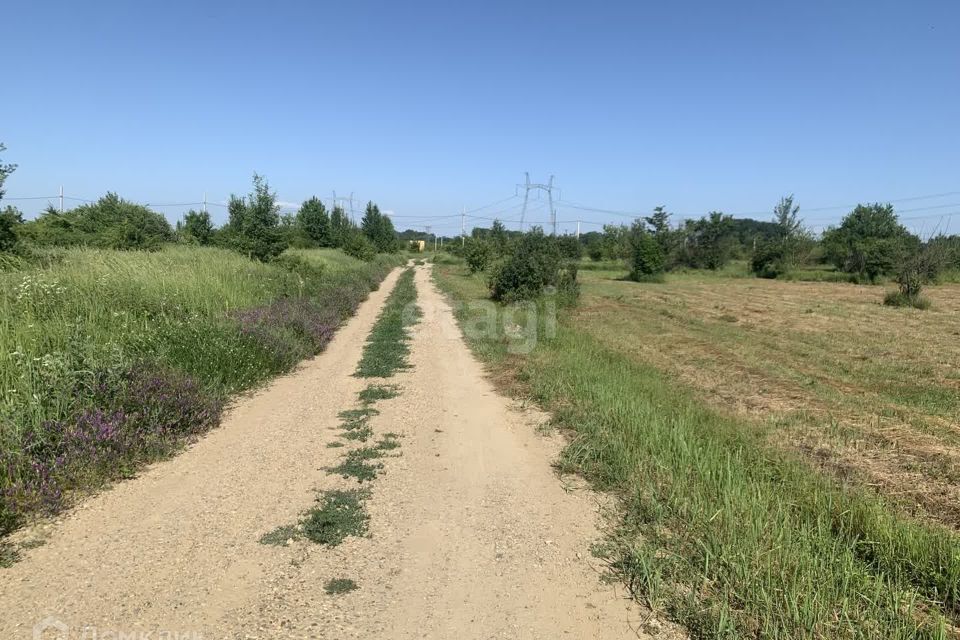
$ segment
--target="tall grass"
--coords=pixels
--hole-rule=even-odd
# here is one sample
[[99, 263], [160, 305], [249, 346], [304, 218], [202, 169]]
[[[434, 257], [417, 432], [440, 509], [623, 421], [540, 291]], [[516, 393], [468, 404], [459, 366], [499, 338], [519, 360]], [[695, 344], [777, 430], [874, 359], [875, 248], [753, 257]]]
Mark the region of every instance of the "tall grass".
[[[194, 247], [171, 247], [153, 253], [76, 249], [46, 253], [39, 267], [0, 274], [0, 389], [0, 535], [37, 509], [58, 509], [64, 502], [64, 493], [130, 472], [138, 463], [166, 455], [186, 439], [217, 424], [223, 400], [295, 365], [299, 360], [321, 350], [337, 327], [398, 260], [384, 257], [372, 264], [339, 260], [332, 269], [326, 253], [304, 253], [303, 260], [315, 263], [308, 269], [296, 260], [267, 266], [226, 250]], [[202, 416], [201, 424], [192, 424], [190, 416]], [[135, 393], [145, 399], [139, 405]]]
[[[694, 638], [955, 638], [960, 601], [960, 541], [954, 533], [901, 516], [875, 495], [822, 476], [800, 461], [765, 446], [763, 429], [717, 413], [658, 371], [606, 346], [563, 319], [555, 339], [544, 341], [524, 360], [490, 357], [506, 344], [502, 336], [475, 336], [473, 346], [492, 364], [526, 381], [527, 391], [575, 436], [562, 457], [563, 468], [584, 474], [601, 487], [615, 491], [624, 499], [621, 531], [604, 548], [612, 567], [638, 597], [687, 626]], [[480, 296], [482, 291], [464, 272], [444, 267], [436, 278], [443, 288], [462, 301]]]

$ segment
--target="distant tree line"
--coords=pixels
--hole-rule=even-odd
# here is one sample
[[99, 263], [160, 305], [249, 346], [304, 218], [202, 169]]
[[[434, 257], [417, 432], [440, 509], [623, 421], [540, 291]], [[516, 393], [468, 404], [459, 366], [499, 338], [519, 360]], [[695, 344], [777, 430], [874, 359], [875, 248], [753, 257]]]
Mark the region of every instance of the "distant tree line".
[[[960, 270], [960, 236], [939, 235], [925, 242], [904, 228], [890, 204], [859, 204], [839, 224], [829, 228], [818, 237], [804, 226], [793, 195], [780, 198], [770, 220], [738, 219], [718, 211], [674, 225], [665, 207], [656, 207], [649, 216], [636, 219], [632, 224], [605, 225], [602, 231], [559, 237], [555, 241], [565, 257], [575, 261], [584, 252], [592, 261], [615, 261], [625, 264], [629, 271], [629, 278], [638, 281], [659, 281], [670, 271], [687, 269], [722, 270], [733, 260], [745, 261], [756, 276], [764, 278], [789, 277], [806, 268], [831, 268], [851, 282], [870, 283], [890, 278], [899, 285], [896, 295], [888, 296], [887, 303], [924, 306], [919, 291], [947, 270]], [[461, 253], [472, 271], [486, 271], [525, 235], [520, 232], [507, 230], [496, 220], [490, 228], [475, 228], [461, 250], [460, 243], [453, 243], [452, 251]]]
[[[34, 220], [25, 221], [21, 212], [11, 205], [0, 209], [0, 252], [7, 255], [23, 254], [32, 246], [83, 246], [127, 250], [155, 250], [167, 243], [175, 242], [226, 247], [262, 261], [273, 260], [289, 247], [301, 248], [322, 247], [341, 248], [347, 253], [363, 260], [370, 260], [379, 252], [397, 252], [401, 246], [391, 220], [372, 202], [368, 203], [360, 225], [354, 224], [340, 206], [329, 211], [317, 197], [304, 201], [295, 215], [281, 215], [276, 196], [263, 176], [254, 174], [252, 191], [246, 197], [231, 195], [228, 205], [228, 220], [224, 225], [217, 227], [207, 211], [190, 210], [173, 226], [159, 213], [110, 193], [93, 202], [62, 212], [50, 206]], [[0, 201], [4, 195], [4, 181], [16, 170], [16, 165], [0, 163]], [[6, 148], [0, 143], [0, 153]]]

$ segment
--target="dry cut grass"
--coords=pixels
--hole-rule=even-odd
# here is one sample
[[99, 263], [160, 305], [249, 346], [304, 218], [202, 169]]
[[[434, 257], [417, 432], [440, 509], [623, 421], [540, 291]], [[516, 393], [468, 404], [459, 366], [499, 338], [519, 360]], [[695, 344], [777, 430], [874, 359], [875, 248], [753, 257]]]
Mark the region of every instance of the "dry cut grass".
[[660, 368], [701, 392], [712, 405], [773, 425], [769, 437], [774, 445], [800, 451], [806, 459], [840, 477], [872, 486], [911, 512], [960, 528], [960, 285], [945, 285], [929, 289], [932, 308], [926, 311], [883, 307], [884, 288], [834, 283], [790, 282], [720, 278], [694, 274], [669, 278], [665, 284], [642, 284], [619, 281], [619, 273], [599, 271], [582, 273], [584, 297], [575, 323], [603, 344]]

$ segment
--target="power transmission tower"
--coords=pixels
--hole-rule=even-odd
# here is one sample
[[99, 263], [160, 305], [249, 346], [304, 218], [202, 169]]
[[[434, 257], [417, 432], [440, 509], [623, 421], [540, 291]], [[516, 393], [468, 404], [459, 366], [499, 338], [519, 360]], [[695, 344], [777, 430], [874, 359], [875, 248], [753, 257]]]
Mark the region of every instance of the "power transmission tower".
[[342, 197], [338, 199], [335, 190], [333, 190], [332, 206], [335, 207], [339, 206], [342, 210], [346, 211], [348, 209], [342, 205], [345, 202], [349, 204], [349, 219], [356, 225], [354, 203], [354, 192], [351, 192], [349, 198]]
[[556, 187], [552, 184], [555, 176], [551, 175], [547, 184], [530, 183], [529, 172], [525, 172], [525, 183], [521, 185], [517, 185], [518, 189], [522, 187], [524, 190], [524, 200], [520, 218], [520, 230], [523, 231], [525, 216], [529, 199], [529, 194], [531, 190], [537, 190], [539, 195], [540, 192], [546, 192], [547, 194], [551, 218], [550, 222], [552, 229], [552, 235], [556, 236], [557, 230], [556, 212], [553, 202], [553, 191]]

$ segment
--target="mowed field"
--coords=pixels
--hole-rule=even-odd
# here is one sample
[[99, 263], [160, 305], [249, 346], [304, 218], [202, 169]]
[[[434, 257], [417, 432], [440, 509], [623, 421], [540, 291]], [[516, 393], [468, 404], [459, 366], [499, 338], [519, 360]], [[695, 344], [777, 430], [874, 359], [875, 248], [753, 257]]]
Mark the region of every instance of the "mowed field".
[[769, 444], [797, 451], [812, 463], [840, 477], [871, 486], [907, 510], [954, 527], [960, 526], [960, 285], [950, 284], [929, 288], [932, 309], [922, 311], [882, 306], [884, 287], [834, 283], [793, 282], [688, 274], [669, 276], [666, 283], [639, 284], [620, 280], [621, 271], [582, 271], [584, 297], [574, 322], [603, 344], [651, 364], [698, 391], [710, 404], [751, 420]]

